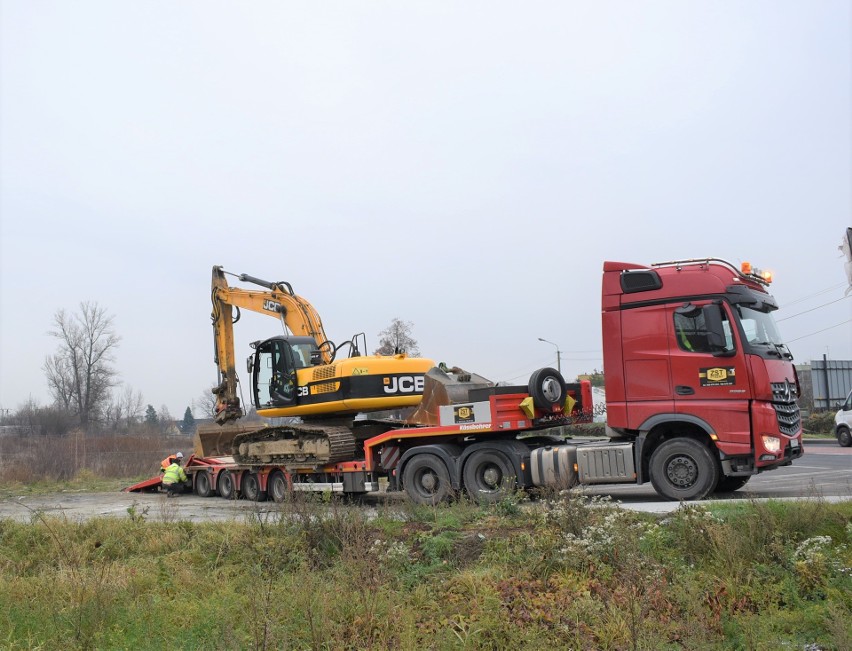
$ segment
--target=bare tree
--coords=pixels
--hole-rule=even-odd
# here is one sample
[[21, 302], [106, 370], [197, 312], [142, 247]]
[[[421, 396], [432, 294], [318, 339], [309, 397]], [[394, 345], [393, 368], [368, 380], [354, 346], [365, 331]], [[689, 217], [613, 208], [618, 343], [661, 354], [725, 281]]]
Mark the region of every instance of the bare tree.
[[206, 388], [197, 399], [193, 401], [193, 407], [197, 410], [200, 415], [199, 418], [213, 418], [215, 414], [217, 399], [210, 388]]
[[76, 415], [84, 429], [97, 417], [110, 396], [110, 390], [117, 382], [117, 373], [111, 365], [114, 360], [113, 353], [120, 340], [113, 327], [113, 317], [106, 314], [106, 310], [95, 303], [82, 302], [78, 313], [70, 314], [61, 309], [54, 314], [54, 329], [48, 333], [59, 340], [59, 348], [54, 354], [47, 357], [43, 369], [47, 377], [49, 388], [57, 404]]
[[144, 402], [141, 392], [134, 390], [130, 385], [125, 385], [122, 392], [117, 391], [113, 392], [104, 410], [104, 416], [105, 424], [117, 431], [129, 431], [133, 425], [141, 421]]
[[379, 355], [391, 355], [397, 353], [403, 352], [412, 357], [419, 357], [420, 353], [417, 342], [412, 336], [413, 323], [396, 318], [394, 318], [389, 326], [379, 333], [380, 346], [373, 353]]
[[171, 414], [167, 406], [163, 403], [158, 413], [158, 420], [162, 433], [167, 435], [175, 433], [178, 431], [175, 420]]

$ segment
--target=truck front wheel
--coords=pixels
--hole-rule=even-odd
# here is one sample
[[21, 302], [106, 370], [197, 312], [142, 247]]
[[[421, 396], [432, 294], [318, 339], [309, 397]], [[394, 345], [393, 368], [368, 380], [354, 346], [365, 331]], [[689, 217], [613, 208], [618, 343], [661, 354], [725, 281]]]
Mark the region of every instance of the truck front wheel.
[[743, 487], [750, 479], [752, 475], [747, 475], [745, 476], [721, 476], [715, 490], [716, 493], [722, 493], [733, 492]]
[[450, 496], [451, 488], [449, 473], [445, 464], [439, 457], [429, 454], [418, 454], [412, 458], [404, 468], [403, 485], [406, 493], [416, 504], [435, 505], [445, 500]]
[[720, 470], [718, 464], [706, 446], [693, 439], [681, 438], [664, 441], [653, 453], [650, 460], [650, 471], [651, 483], [659, 495], [671, 500], [699, 500], [704, 498], [715, 489], [719, 481]]
[[838, 442], [841, 447], [852, 447], [852, 433], [850, 433], [850, 429], [844, 426], [837, 429], [837, 436]]
[[509, 461], [501, 452], [489, 450], [479, 450], [472, 453], [465, 464], [463, 474], [465, 487], [472, 498], [480, 504], [488, 504], [497, 502], [511, 494], [515, 484], [515, 474]]

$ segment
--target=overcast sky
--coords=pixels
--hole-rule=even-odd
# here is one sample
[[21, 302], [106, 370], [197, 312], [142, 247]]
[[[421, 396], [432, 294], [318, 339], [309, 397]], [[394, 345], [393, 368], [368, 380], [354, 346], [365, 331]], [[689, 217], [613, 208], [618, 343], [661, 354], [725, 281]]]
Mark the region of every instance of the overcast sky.
[[[0, 408], [15, 409], [30, 397], [45, 405], [51, 402], [41, 365], [58, 343], [48, 335], [56, 310], [76, 311], [81, 301], [95, 301], [112, 315], [122, 340], [115, 361], [122, 380], [157, 408], [165, 405], [176, 418], [215, 380], [209, 295], [211, 266], [286, 282], [316, 306], [332, 341], [365, 331], [371, 351], [394, 316], [410, 322], [423, 355], [497, 380], [525, 383], [534, 369], [555, 364], [557, 343], [566, 377], [602, 367], [599, 292], [604, 260], [644, 263], [709, 255], [772, 269], [781, 331], [799, 363], [821, 358], [852, 359], [852, 299], [839, 246], [852, 218], [851, 6], [847, 0], [638, 2], [121, 2], [0, 0]], [[282, 332], [273, 319], [245, 313], [237, 328], [238, 360], [249, 355], [248, 342]]]

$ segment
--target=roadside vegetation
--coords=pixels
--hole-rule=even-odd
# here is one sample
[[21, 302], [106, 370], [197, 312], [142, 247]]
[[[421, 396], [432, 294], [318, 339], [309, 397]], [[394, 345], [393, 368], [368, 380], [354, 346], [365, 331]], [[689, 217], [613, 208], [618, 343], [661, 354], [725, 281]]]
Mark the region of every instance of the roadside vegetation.
[[835, 415], [836, 411], [823, 411], [813, 412], [804, 419], [802, 424], [805, 437], [809, 436], [834, 438]]
[[139, 479], [156, 474], [160, 461], [168, 455], [180, 450], [187, 454], [192, 451], [192, 439], [188, 436], [148, 436], [144, 434], [104, 435], [88, 436], [78, 429], [65, 436], [0, 436], [0, 495], [71, 490], [85, 491], [110, 490], [133, 483], [132, 479]]
[[374, 649], [378, 648], [475, 649], [837, 649], [852, 649], [852, 503], [829, 504], [821, 500], [682, 507], [664, 518], [624, 510], [608, 501], [575, 493], [552, 493], [525, 504], [523, 494], [486, 508], [459, 499], [449, 506], [419, 507], [404, 503], [371, 510], [324, 496], [296, 495], [283, 504], [262, 504], [246, 518], [224, 523], [178, 522], [172, 500], [161, 500], [154, 515], [133, 505], [125, 518], [73, 522], [32, 512], [29, 524], [0, 519], [1, 647], [9, 649], [195, 648], [216, 649]]

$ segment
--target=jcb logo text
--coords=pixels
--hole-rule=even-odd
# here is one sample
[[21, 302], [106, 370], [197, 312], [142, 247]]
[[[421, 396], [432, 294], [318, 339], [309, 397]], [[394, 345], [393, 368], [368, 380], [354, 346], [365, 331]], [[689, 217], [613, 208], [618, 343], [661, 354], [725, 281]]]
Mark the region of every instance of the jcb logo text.
[[405, 393], [422, 393], [424, 386], [424, 376], [401, 376], [397, 377], [384, 378], [384, 392], [388, 394]]
[[273, 312], [279, 312], [281, 306], [279, 302], [273, 301], [269, 299], [265, 299], [262, 306], [265, 310]]

